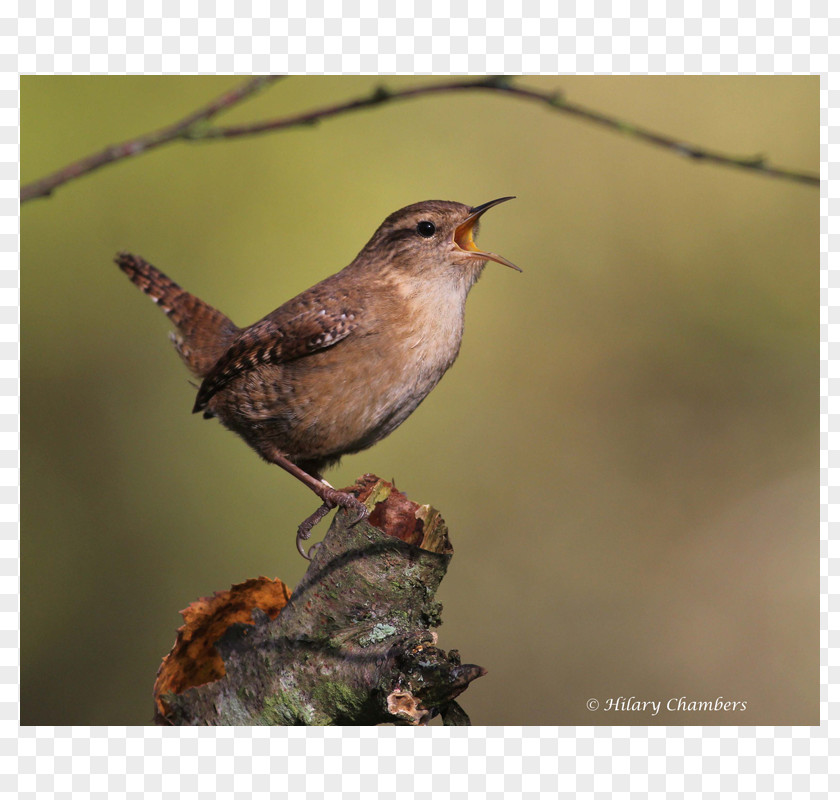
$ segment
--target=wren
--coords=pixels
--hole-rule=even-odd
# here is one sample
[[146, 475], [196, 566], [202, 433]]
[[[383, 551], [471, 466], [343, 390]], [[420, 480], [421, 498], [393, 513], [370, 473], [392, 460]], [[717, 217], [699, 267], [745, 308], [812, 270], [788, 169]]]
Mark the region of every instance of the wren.
[[298, 527], [297, 548], [308, 559], [303, 544], [315, 524], [337, 505], [354, 513], [354, 523], [367, 516], [367, 509], [354, 495], [332, 488], [320, 475], [343, 456], [369, 448], [397, 428], [425, 398], [457, 358], [462, 340], [466, 297], [489, 260], [522, 271], [502, 256], [479, 249], [475, 243], [479, 220], [487, 210], [513, 197], [504, 197], [473, 207], [454, 202], [428, 201], [407, 206], [389, 215], [354, 260], [345, 268], [303, 292], [252, 325], [239, 329], [227, 316], [183, 289], [142, 258], [123, 252], [114, 259], [127, 276], [163, 310], [177, 330], [169, 336], [187, 367], [201, 380], [193, 411], [215, 419], [246, 441], [261, 457], [294, 475], [319, 497], [323, 504]]

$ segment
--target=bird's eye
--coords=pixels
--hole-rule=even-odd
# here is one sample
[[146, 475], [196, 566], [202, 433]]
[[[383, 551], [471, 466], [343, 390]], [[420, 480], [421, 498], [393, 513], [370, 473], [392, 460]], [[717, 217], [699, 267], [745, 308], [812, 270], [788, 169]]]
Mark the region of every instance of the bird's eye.
[[416, 230], [418, 234], [426, 238], [430, 238], [436, 233], [436, 227], [432, 222], [426, 221], [422, 221], [417, 224]]

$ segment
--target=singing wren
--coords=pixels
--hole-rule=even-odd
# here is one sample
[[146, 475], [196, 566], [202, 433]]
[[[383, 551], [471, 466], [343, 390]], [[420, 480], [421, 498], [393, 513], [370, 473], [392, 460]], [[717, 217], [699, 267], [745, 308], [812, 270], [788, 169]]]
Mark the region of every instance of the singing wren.
[[315, 524], [337, 505], [355, 512], [355, 523], [367, 515], [367, 509], [352, 494], [333, 489], [320, 475], [343, 456], [368, 448], [396, 429], [426, 397], [457, 358], [462, 340], [466, 297], [489, 260], [522, 271], [504, 257], [479, 249], [475, 242], [480, 217], [490, 208], [513, 198], [504, 197], [473, 207], [454, 202], [428, 201], [412, 204], [389, 215], [350, 265], [303, 292], [252, 325], [240, 329], [227, 316], [183, 289], [142, 258], [122, 252], [114, 260], [133, 282], [159, 305], [177, 329], [170, 336], [185, 365], [201, 380], [193, 411], [216, 419], [247, 442], [261, 457], [293, 474], [319, 497], [323, 504], [298, 527], [297, 548], [307, 558], [302, 544]]

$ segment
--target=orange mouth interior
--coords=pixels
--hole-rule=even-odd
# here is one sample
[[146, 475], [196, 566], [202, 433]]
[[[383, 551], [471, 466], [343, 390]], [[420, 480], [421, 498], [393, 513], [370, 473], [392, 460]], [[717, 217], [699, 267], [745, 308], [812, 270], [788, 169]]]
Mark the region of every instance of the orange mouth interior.
[[454, 244], [462, 251], [469, 253], [474, 253], [476, 258], [481, 258], [499, 263], [520, 272], [523, 271], [510, 261], [494, 253], [482, 250], [476, 246], [474, 237], [478, 234], [480, 216], [492, 206], [511, 198], [503, 198], [476, 208], [455, 230], [453, 237]]
[[478, 220], [474, 218], [467, 220], [456, 228], [454, 236], [454, 240], [457, 246], [465, 251], [472, 252], [481, 252], [474, 241], [474, 234], [477, 233], [477, 226]]

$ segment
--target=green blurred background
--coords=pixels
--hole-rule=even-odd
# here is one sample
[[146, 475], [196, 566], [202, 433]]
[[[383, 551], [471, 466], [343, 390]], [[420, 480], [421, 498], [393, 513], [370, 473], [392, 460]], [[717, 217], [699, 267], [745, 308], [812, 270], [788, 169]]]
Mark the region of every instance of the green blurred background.
[[[314, 496], [218, 425], [190, 414], [195, 391], [167, 339], [168, 321], [111, 263], [120, 248], [143, 255], [183, 285], [245, 325], [350, 261], [389, 212], [433, 197], [475, 204], [510, 193], [519, 197], [486, 215], [480, 242], [525, 268], [521, 275], [491, 263], [469, 299], [464, 343], [458, 363], [415, 414], [390, 439], [347, 459], [327, 477], [342, 486], [367, 470], [395, 480], [412, 499], [441, 508], [457, 551], [439, 596], [445, 607], [439, 643], [490, 671], [462, 699], [475, 724], [818, 724], [818, 192], [815, 188], [687, 160], [512, 97], [462, 93], [382, 106], [306, 128], [233, 141], [171, 145], [84, 177], [22, 208], [22, 353], [21, 722], [25, 724], [143, 724], [151, 721], [153, 679], [189, 601], [262, 573], [296, 585], [306, 566], [294, 550], [294, 526], [315, 508]], [[819, 170], [818, 77], [525, 77], [522, 85], [565, 91], [568, 99], [707, 147], [813, 171]], [[168, 124], [245, 79], [232, 77], [22, 77], [20, 178], [24, 184], [104, 146]], [[398, 87], [447, 78], [308, 77], [285, 80], [222, 118], [223, 123], [256, 120], [366, 94], [379, 84]], [[619, 697], [745, 700], [741, 713], [592, 713], [585, 703]]]

